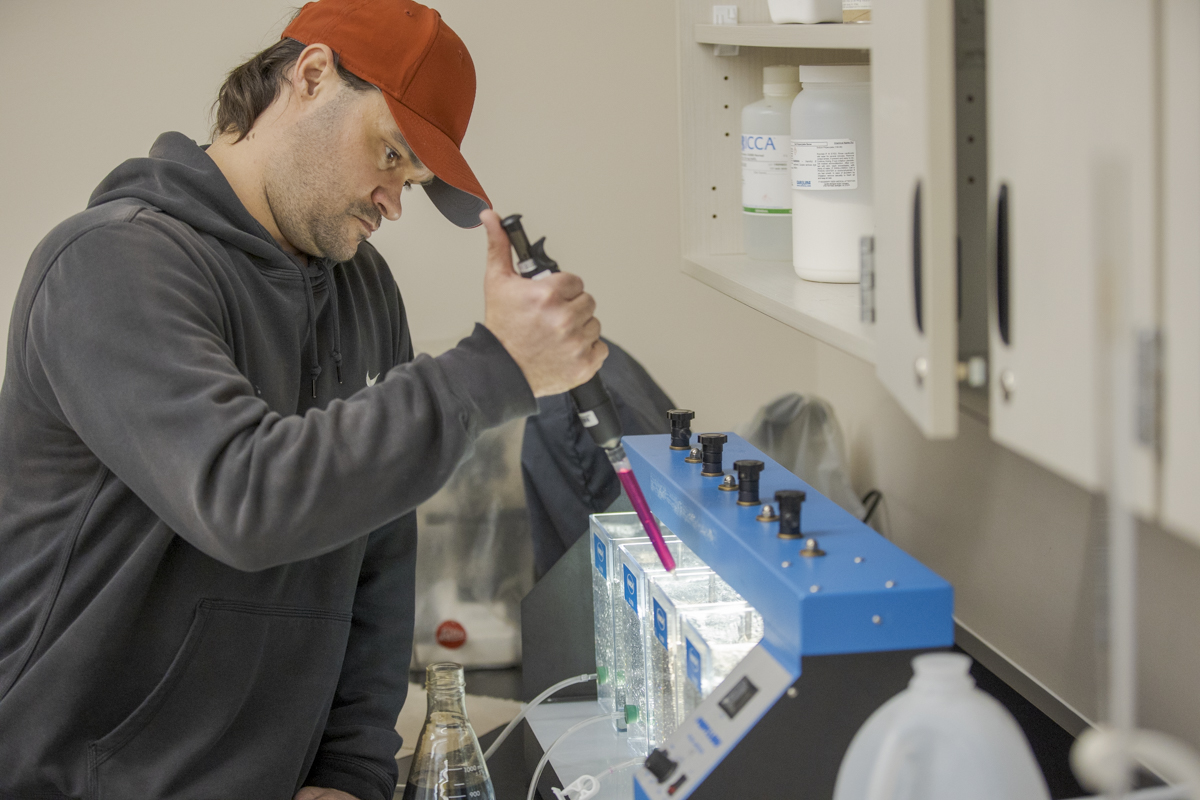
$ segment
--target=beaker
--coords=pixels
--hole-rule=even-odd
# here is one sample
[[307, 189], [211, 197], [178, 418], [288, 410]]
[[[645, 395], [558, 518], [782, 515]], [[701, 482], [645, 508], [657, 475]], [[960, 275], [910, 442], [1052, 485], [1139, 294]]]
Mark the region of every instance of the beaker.
[[450, 662], [429, 664], [426, 671], [427, 717], [416, 744], [403, 800], [444, 800], [448, 798], [462, 798], [466, 800], [495, 800], [494, 792], [480, 746], [466, 714], [464, 702], [464, 677], [462, 665]]

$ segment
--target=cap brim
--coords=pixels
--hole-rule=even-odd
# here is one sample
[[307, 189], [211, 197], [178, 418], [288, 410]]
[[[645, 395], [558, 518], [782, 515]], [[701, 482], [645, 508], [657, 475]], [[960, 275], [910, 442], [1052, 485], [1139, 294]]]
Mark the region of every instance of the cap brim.
[[479, 214], [492, 206], [490, 202], [457, 146], [447, 135], [385, 92], [385, 99], [399, 128], [415, 154], [435, 175], [435, 179], [424, 187], [429, 198], [444, 216], [459, 227], [470, 228], [480, 225]]
[[438, 178], [423, 186], [428, 197], [443, 215], [457, 226], [464, 228], [472, 228], [481, 225], [480, 216], [482, 211], [491, 207], [489, 203], [474, 195], [450, 185]]

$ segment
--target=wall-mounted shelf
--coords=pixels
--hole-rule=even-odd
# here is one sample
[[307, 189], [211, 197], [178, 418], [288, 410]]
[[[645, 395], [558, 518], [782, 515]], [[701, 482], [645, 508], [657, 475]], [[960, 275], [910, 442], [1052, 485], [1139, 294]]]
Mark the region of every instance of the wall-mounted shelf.
[[733, 25], [718, 25], [697, 23], [694, 27], [695, 41], [699, 43], [781, 48], [870, 50], [871, 44], [871, 33], [872, 27], [870, 23], [836, 23], [809, 25], [792, 24], [748, 23]]
[[[859, 320], [859, 285], [813, 283], [799, 279], [788, 262], [753, 261], [743, 254], [740, 142], [740, 109], [762, 97], [764, 66], [869, 64], [872, 24], [770, 24], [767, 0], [747, 0], [739, 5], [740, 25], [711, 25], [712, 5], [706, 0], [680, 0], [680, 10], [681, 144], [681, 178], [683, 271], [700, 282], [795, 329], [874, 365], [876, 348], [872, 328]], [[715, 57], [711, 44], [741, 45], [738, 57]]]
[[875, 360], [875, 346], [870, 326], [860, 321], [859, 284], [826, 284], [801, 280], [795, 274], [790, 263], [755, 261], [743, 255], [707, 255], [693, 254], [684, 256], [683, 272], [703, 283], [785, 324], [872, 364]]

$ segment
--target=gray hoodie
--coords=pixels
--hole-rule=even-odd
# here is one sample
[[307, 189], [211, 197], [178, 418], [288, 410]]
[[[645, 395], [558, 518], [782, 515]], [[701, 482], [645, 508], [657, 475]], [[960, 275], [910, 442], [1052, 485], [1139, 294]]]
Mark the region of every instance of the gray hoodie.
[[483, 326], [440, 358], [413, 357], [403, 306], [386, 263], [366, 242], [350, 262], [299, 267], [248, 213], [211, 159], [182, 134], [167, 133], [146, 157], [127, 161], [100, 183], [87, 209], [58, 226], [37, 247], [27, 267], [13, 310], [0, 406], [0, 798], [289, 800], [302, 784], [339, 788], [366, 800], [391, 798], [399, 739], [392, 727], [405, 698], [411, 644], [415, 559], [414, 507], [438, 490], [482, 430], [537, 410], [518, 365]]

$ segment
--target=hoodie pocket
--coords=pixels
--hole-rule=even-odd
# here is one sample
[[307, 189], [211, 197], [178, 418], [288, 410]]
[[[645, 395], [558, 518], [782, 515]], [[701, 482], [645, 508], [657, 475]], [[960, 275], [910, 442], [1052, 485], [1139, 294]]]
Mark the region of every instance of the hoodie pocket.
[[137, 797], [176, 800], [207, 798], [291, 799], [305, 762], [319, 740], [340, 673], [350, 626], [350, 614], [311, 609], [257, 605], [244, 602], [201, 600], [188, 633], [162, 680], [136, 709], [112, 731], [88, 746], [91, 800], [114, 800]]

